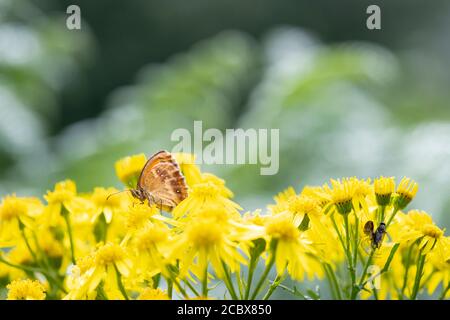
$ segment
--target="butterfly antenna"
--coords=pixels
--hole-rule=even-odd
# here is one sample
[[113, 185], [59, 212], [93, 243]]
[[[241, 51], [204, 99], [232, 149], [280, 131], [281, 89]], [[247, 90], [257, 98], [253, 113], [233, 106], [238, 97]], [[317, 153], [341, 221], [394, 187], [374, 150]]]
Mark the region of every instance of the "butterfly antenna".
[[131, 192], [131, 190], [127, 189], [128, 190], [124, 190], [117, 192], [113, 193], [109, 195], [108, 196], [106, 199], [106, 201], [108, 201], [110, 197], [111, 197], [124, 192]]

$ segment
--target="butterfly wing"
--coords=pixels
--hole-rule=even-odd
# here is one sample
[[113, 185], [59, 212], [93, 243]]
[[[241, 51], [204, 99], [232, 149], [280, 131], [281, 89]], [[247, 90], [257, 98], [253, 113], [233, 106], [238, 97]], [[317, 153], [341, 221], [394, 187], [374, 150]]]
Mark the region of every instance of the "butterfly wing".
[[363, 249], [368, 255], [372, 247], [374, 234], [374, 225], [373, 221], [368, 220], [364, 225], [363, 230], [364, 236], [362, 237], [361, 244]]
[[160, 151], [154, 155], [148, 160], [141, 173], [138, 183], [138, 188], [151, 196], [156, 205], [163, 207], [169, 211], [175, 207], [179, 203], [187, 197], [187, 187], [183, 176], [177, 163], [171, 154], [166, 151]]
[[371, 236], [369, 235], [373, 234], [374, 230], [374, 225], [373, 221], [370, 221], [370, 220], [366, 222], [363, 229], [364, 230], [364, 234], [368, 236]]

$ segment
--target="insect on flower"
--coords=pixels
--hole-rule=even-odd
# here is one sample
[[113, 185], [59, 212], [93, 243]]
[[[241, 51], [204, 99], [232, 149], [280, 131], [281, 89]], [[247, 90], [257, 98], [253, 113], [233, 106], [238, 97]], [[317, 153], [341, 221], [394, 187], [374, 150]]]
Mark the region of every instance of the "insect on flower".
[[145, 164], [139, 176], [136, 188], [128, 190], [134, 197], [142, 202], [147, 200], [149, 205], [155, 204], [166, 211], [171, 211], [179, 203], [187, 197], [187, 186], [185, 180], [177, 163], [172, 154], [167, 151], [163, 150], [153, 155]]
[[384, 222], [381, 222], [377, 229], [374, 232], [374, 225], [373, 221], [367, 221], [364, 226], [364, 234], [368, 236], [369, 237], [371, 241], [371, 245], [373, 249], [378, 249], [380, 248], [386, 233], [386, 226]]

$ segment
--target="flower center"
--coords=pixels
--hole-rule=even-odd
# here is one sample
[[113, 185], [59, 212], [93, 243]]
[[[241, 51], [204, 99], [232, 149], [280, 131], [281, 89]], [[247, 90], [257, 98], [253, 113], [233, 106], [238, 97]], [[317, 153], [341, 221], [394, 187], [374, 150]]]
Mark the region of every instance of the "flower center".
[[316, 200], [310, 197], [306, 196], [298, 196], [300, 197], [295, 197], [289, 202], [289, 206], [288, 207], [290, 212], [294, 214], [318, 214], [320, 213], [320, 209], [319, 202]]
[[208, 221], [205, 221], [194, 224], [189, 230], [188, 233], [188, 237], [191, 242], [197, 247], [208, 247], [213, 246], [222, 240], [222, 230], [219, 224]]
[[195, 185], [192, 192], [194, 196], [205, 198], [206, 197], [214, 197], [218, 195], [219, 194], [219, 190], [217, 186], [210, 182], [206, 183], [204, 183]]
[[109, 243], [98, 249], [97, 253], [96, 254], [96, 263], [100, 265], [105, 265], [112, 264], [123, 259], [125, 254], [123, 249], [118, 245]]
[[148, 250], [154, 247], [156, 244], [164, 242], [168, 239], [168, 230], [163, 228], [157, 227], [152, 227], [145, 231], [138, 239], [138, 245], [139, 249], [144, 250]]
[[430, 224], [425, 224], [422, 229], [422, 233], [426, 236], [436, 239], [440, 238], [443, 234], [443, 233], [444, 232], [434, 225]]
[[26, 214], [27, 210], [27, 207], [24, 202], [20, 199], [14, 196], [8, 196], [6, 197], [5, 197], [1, 206], [0, 207], [0, 220], [4, 220], [8, 221]]
[[298, 239], [300, 233], [293, 223], [290, 219], [275, 219], [271, 221], [266, 225], [266, 230], [267, 234], [273, 237], [278, 239], [294, 241], [294, 240]]

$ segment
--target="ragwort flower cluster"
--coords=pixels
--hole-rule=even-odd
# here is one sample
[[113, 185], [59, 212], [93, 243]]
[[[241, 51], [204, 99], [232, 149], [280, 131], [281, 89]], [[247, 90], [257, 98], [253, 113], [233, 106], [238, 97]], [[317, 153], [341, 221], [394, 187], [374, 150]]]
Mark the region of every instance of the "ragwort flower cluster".
[[[375, 181], [353, 178], [333, 180], [321, 186], [307, 186], [298, 193], [291, 187], [275, 196], [274, 203], [255, 211], [245, 212], [233, 199], [233, 193], [219, 177], [201, 171], [190, 154], [175, 154], [188, 186], [188, 196], [170, 212], [164, 212], [156, 205], [134, 199], [130, 193], [112, 188], [96, 188], [90, 193], [78, 193], [75, 182], [69, 180], [60, 182], [41, 199], [7, 195], [0, 203], [0, 286], [4, 286], [7, 299], [204, 299], [215, 298], [248, 299], [269, 299], [276, 290], [283, 289], [300, 298], [369, 299], [416, 299], [420, 293], [443, 298], [450, 298], [450, 240], [425, 211], [404, 211], [418, 192], [417, 182], [405, 177], [397, 185], [393, 177], [378, 177]], [[127, 188], [135, 188], [138, 177], [146, 161], [144, 154], [120, 159], [116, 164], [117, 175]], [[309, 280], [320, 280], [329, 290], [329, 296], [308, 289]]]

